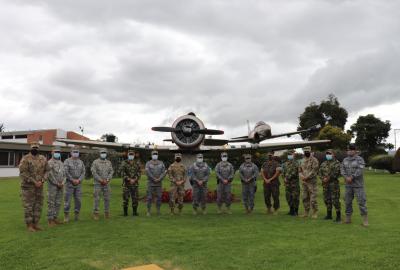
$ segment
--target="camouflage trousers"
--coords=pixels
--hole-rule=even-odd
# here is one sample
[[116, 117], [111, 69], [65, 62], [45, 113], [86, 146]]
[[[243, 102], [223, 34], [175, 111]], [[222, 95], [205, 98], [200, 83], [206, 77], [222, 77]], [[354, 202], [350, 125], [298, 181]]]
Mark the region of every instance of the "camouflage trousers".
[[21, 197], [23, 205], [24, 211], [24, 215], [25, 223], [27, 224], [38, 223], [40, 220], [42, 209], [44, 195], [43, 197], [43, 187], [39, 188], [36, 188], [33, 184], [28, 186], [28, 185], [21, 187]]
[[193, 185], [193, 208], [196, 209], [199, 207], [204, 210], [206, 208], [207, 194], [208, 190], [206, 185], [201, 186], [195, 185]]
[[366, 195], [364, 187], [357, 187], [346, 186], [345, 193], [345, 197], [346, 215], [351, 215], [353, 212], [353, 210], [352, 203], [355, 195], [360, 211], [360, 215], [364, 216], [368, 214], [368, 212], [366, 204]]
[[47, 199], [48, 206], [48, 211], [47, 216], [49, 221], [52, 220], [57, 219], [61, 205], [62, 201], [63, 193], [63, 188], [59, 188], [58, 186], [48, 183], [48, 201]]
[[111, 186], [108, 184], [104, 186], [95, 184], [94, 187], [94, 206], [93, 213], [98, 214], [99, 212], [99, 207], [101, 195], [103, 197], [104, 203], [104, 211], [105, 213], [109, 212], [110, 208]]
[[133, 208], [137, 208], [138, 207], [139, 195], [139, 187], [137, 186], [124, 186], [123, 189], [122, 198], [123, 196], [123, 208], [128, 207], [129, 203], [130, 198], [131, 199], [131, 203]]
[[159, 210], [161, 206], [162, 194], [162, 187], [160, 186], [148, 186], [147, 193], [147, 209], [150, 210], [151, 208], [152, 202], [154, 198], [156, 201], [156, 206], [157, 210]]
[[[280, 204], [279, 197], [280, 194], [279, 185], [278, 183], [266, 184], [264, 182], [263, 188], [264, 186], [264, 201], [267, 208], [271, 208], [272, 207], [271, 198], [272, 196], [273, 202], [273, 208], [276, 210], [280, 208]], [[273, 180], [276, 181], [278, 180]]]
[[285, 186], [285, 190], [286, 200], [289, 206], [290, 207], [295, 208], [299, 208], [300, 192], [300, 188], [298, 179], [290, 179], [288, 184]]
[[314, 211], [318, 211], [317, 196], [318, 188], [317, 184], [316, 179], [312, 179], [312, 181], [302, 183], [303, 191], [303, 195], [302, 200], [303, 198], [303, 205], [306, 212], [310, 211], [311, 208]]
[[221, 181], [219, 182], [217, 189], [217, 203], [218, 207], [221, 207], [225, 202], [226, 207], [230, 207], [231, 203], [231, 183], [225, 184]]
[[251, 183], [242, 183], [242, 197], [243, 203], [246, 209], [248, 209], [252, 210], [254, 207], [254, 202], [255, 186], [253, 182], [249, 182]]
[[70, 210], [72, 197], [74, 198], [74, 211], [75, 213], [79, 213], [81, 208], [81, 197], [82, 199], [81, 185], [74, 186], [70, 184], [67, 184], [65, 187], [64, 207], [64, 213], [69, 213]]
[[333, 206], [335, 207], [336, 211], [340, 211], [341, 210], [340, 197], [340, 187], [339, 182], [331, 182], [326, 185], [323, 185], [323, 194], [324, 202], [326, 206], [328, 211], [332, 211]]
[[169, 197], [170, 195], [170, 199], [169, 204], [171, 209], [173, 209], [176, 207], [176, 203], [178, 205], [178, 209], [182, 209], [183, 207], [183, 202], [185, 193], [184, 186], [184, 185], [177, 186], [175, 185], [171, 187]]

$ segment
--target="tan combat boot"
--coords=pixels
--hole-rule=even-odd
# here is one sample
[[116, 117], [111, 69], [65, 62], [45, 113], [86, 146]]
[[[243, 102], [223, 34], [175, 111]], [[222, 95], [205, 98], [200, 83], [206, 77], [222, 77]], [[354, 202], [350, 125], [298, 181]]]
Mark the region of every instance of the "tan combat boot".
[[27, 224], [27, 230], [30, 232], [36, 232], [36, 230], [34, 228], [32, 223], [28, 223], [30, 224]]
[[55, 224], [54, 220], [48, 220], [48, 227], [50, 227], [51, 228], [56, 226], [56, 222]]
[[232, 214], [232, 212], [230, 208], [231, 207], [227, 207], [226, 209], [226, 213], [230, 215]]
[[346, 215], [345, 220], [344, 224], [345, 223], [346, 224], [350, 224], [351, 222], [351, 215]]
[[198, 213], [198, 212], [197, 208], [194, 208], [193, 211], [193, 215], [197, 215]]
[[69, 223], [69, 213], [64, 213], [64, 223]]
[[147, 210], [146, 215], [147, 217], [151, 217], [151, 213], [150, 210]]
[[181, 215], [182, 213], [182, 208], [179, 208], [178, 211], [178, 215]]
[[93, 215], [93, 219], [97, 221], [99, 220], [99, 214], [98, 213], [94, 213]]
[[369, 226], [368, 217], [369, 216], [366, 215], [362, 216], [363, 220], [362, 226], [367, 227]]
[[56, 225], [60, 225], [64, 223], [60, 221], [56, 218], [56, 219], [53, 220], [53, 221]]
[[110, 219], [110, 213], [109, 212], [105, 212], [105, 219]]
[[170, 208], [170, 214], [171, 216], [175, 215], [175, 211], [174, 208]]
[[207, 213], [206, 209], [202, 209], [202, 214], [204, 215], [208, 214]]
[[302, 215], [298, 216], [304, 218], [308, 218], [309, 216], [309, 211], [305, 211]]
[[217, 214], [222, 214], [222, 208], [219, 206], [218, 205]]
[[318, 217], [318, 211], [316, 210], [314, 210], [312, 214], [312, 218], [311, 216], [312, 219], [317, 219]]
[[271, 214], [273, 213], [271, 209], [272, 208], [267, 208], [266, 210], [266, 214], [270, 215]]
[[279, 209], [274, 209], [273, 215], [275, 216], [278, 215]]
[[79, 221], [79, 213], [75, 213], [74, 216], [74, 221]]
[[38, 223], [34, 223], [36, 224], [33, 224], [33, 228], [37, 231], [42, 231], [42, 230]]

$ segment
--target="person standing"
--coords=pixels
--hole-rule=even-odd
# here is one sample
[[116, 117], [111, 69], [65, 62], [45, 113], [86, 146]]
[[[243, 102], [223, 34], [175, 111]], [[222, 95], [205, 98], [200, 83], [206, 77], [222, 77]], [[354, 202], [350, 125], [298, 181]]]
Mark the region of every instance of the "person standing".
[[184, 186], [186, 181], [186, 169], [182, 162], [182, 156], [179, 152], [175, 154], [175, 159], [174, 163], [169, 166], [168, 170], [168, 174], [170, 181], [171, 185], [170, 192], [170, 210], [172, 215], [176, 214], [175, 213], [175, 208], [177, 204], [179, 213], [181, 214], [183, 207], [183, 203], [185, 192]]
[[124, 216], [128, 216], [128, 209], [129, 199], [131, 199], [132, 208], [133, 212], [133, 216], [138, 216], [138, 210], [137, 212], [138, 207], [139, 197], [139, 182], [141, 174], [141, 169], [139, 163], [135, 159], [135, 154], [133, 150], [128, 151], [127, 160], [123, 161], [120, 168], [121, 176], [123, 181], [122, 184], [123, 190], [122, 194], [123, 200], [123, 210]]
[[[264, 195], [264, 201], [267, 209], [266, 210], [267, 214], [277, 214], [278, 210], [280, 207], [279, 194], [280, 196], [279, 186], [280, 188], [279, 176], [282, 169], [280, 164], [274, 158], [274, 151], [270, 151], [268, 154], [268, 160], [262, 164], [261, 175], [263, 179]], [[273, 200], [273, 211], [271, 210], [272, 206], [271, 201], [271, 196]]]
[[317, 176], [319, 167], [319, 163], [317, 159], [311, 155], [311, 147], [308, 146], [303, 148], [304, 157], [299, 168], [299, 177], [302, 182], [303, 192], [303, 204], [305, 211], [302, 217], [308, 217], [309, 215], [310, 209], [312, 209], [312, 218], [317, 220], [318, 215], [317, 192], [318, 192], [317, 183]]
[[228, 160], [228, 154], [224, 151], [221, 155], [221, 161], [216, 165], [215, 170], [216, 175], [217, 179], [217, 199], [218, 213], [221, 214], [222, 212], [222, 205], [225, 204], [227, 213], [231, 215], [230, 205], [231, 207], [231, 186], [234, 176], [235, 171], [233, 166]]
[[299, 167], [298, 163], [294, 158], [295, 150], [288, 150], [287, 161], [283, 165], [283, 169], [282, 174], [284, 178], [285, 189], [286, 193], [286, 199], [290, 210], [288, 214], [294, 216], [298, 216], [299, 200], [300, 196], [299, 173]]
[[259, 171], [258, 167], [251, 160], [251, 154], [245, 154], [244, 157], [245, 161], [241, 165], [239, 169], [240, 177], [242, 184], [242, 195], [243, 203], [245, 207], [246, 214], [251, 214], [254, 208], [254, 202], [255, 184]]
[[196, 215], [198, 214], [198, 208], [200, 207], [202, 210], [202, 214], [205, 215], [206, 213], [207, 191], [207, 185], [209, 178], [210, 173], [210, 169], [206, 162], [204, 162], [203, 158], [203, 154], [197, 154], [196, 158], [196, 162], [190, 167], [190, 173], [191, 179], [190, 181], [192, 185], [193, 189], [193, 214]]
[[162, 182], [167, 172], [164, 163], [158, 159], [158, 151], [154, 150], [151, 154], [152, 155], [152, 159], [146, 163], [145, 168], [148, 180], [147, 183], [147, 216], [151, 216], [151, 206], [154, 197], [156, 200], [157, 215], [160, 215], [161, 202], [162, 198]]

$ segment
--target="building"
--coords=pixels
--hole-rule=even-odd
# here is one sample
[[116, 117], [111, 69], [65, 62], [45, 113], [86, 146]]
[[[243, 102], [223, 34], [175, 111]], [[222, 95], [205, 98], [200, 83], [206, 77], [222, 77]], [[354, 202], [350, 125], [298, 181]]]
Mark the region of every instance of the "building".
[[[61, 147], [63, 158], [67, 157], [71, 147], [66, 147], [65, 143], [57, 142], [56, 139], [90, 140], [88, 138], [72, 131], [65, 131], [61, 129], [48, 129], [46, 130], [40, 130], [18, 131], [0, 133], [0, 177], [17, 176], [18, 174], [18, 168], [17, 168], [22, 157], [30, 151], [30, 145], [33, 141], [41, 143], [40, 152], [49, 158], [53, 146], [57, 145]], [[85, 148], [81, 150], [85, 153]]]

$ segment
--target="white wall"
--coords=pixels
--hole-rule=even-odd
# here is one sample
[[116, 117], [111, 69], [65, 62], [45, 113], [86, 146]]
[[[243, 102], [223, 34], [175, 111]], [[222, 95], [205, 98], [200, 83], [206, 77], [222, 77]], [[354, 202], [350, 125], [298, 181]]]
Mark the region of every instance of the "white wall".
[[0, 177], [18, 177], [19, 175], [19, 168], [14, 168], [0, 167]]

